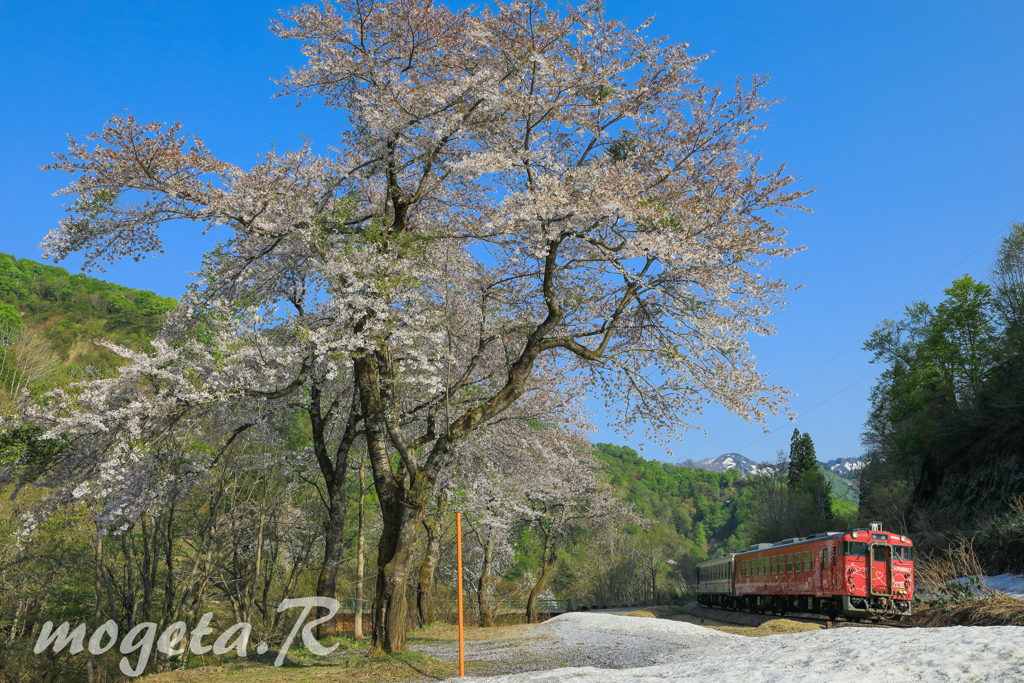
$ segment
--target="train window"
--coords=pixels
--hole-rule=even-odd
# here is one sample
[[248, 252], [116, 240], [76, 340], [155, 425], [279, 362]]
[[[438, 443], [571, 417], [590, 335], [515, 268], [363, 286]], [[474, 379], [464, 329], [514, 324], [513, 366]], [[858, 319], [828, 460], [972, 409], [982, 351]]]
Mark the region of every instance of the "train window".
[[829, 568], [830, 552], [829, 548], [824, 548], [822, 552], [823, 556], [823, 569], [828, 570]]
[[885, 562], [887, 558], [886, 546], [874, 546], [873, 551], [873, 562]]
[[768, 561], [767, 558], [760, 558], [759, 574], [763, 575], [768, 573], [767, 564]]
[[843, 554], [847, 556], [856, 557], [867, 557], [867, 544], [863, 542], [857, 542], [843, 541]]
[[771, 573], [773, 574], [777, 573], [777, 565], [778, 563], [777, 556], [771, 556]]
[[792, 554], [786, 554], [786, 572], [793, 572], [793, 558]]
[[911, 557], [911, 547], [907, 546], [893, 546], [893, 552], [894, 558], [899, 558], [905, 561], [910, 561]]
[[803, 551], [803, 571], [808, 571], [811, 569], [810, 562], [811, 562], [810, 557], [810, 551]]
[[908, 546], [901, 546], [902, 550], [902, 559], [905, 561], [912, 561], [912, 547]]

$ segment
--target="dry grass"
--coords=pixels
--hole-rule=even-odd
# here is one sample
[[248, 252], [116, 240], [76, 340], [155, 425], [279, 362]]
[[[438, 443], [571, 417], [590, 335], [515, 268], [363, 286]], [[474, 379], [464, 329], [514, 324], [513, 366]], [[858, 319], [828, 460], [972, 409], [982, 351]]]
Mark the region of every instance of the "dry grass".
[[[139, 679], [148, 683], [260, 683], [313, 682], [344, 681], [348, 683], [393, 683], [435, 680], [458, 676], [458, 662], [442, 660], [413, 653], [404, 653], [400, 655], [376, 657], [360, 655], [337, 661], [301, 665], [289, 663], [279, 669], [269, 664], [260, 664], [244, 661], [217, 666], [210, 666], [158, 674]], [[486, 668], [486, 663], [476, 662], [467, 662], [467, 672], [480, 670]]]
[[750, 637], [760, 637], [779, 634], [796, 633], [822, 629], [821, 624], [796, 621], [785, 619], [772, 619], [764, 622], [757, 626], [743, 626], [729, 623], [705, 617], [702, 622], [701, 617], [690, 614], [677, 614], [666, 618], [676, 621], [681, 621], [728, 633]]
[[913, 622], [916, 626], [934, 627], [962, 625], [963, 626], [1024, 625], [1024, 601], [996, 592], [993, 596], [977, 598], [965, 604], [945, 607], [936, 607], [923, 610], [914, 615]]
[[798, 633], [823, 629], [820, 624], [794, 621], [786, 619], [774, 619], [765, 622], [756, 627], [734, 626], [707, 626], [712, 629], [728, 633], [750, 637], [761, 637], [773, 635]]
[[971, 541], [961, 535], [945, 550], [920, 559], [915, 564], [917, 596], [928, 606], [924, 609], [919, 609], [912, 619], [916, 625], [933, 627], [959, 625], [1024, 625], [1024, 601], [1008, 596], [985, 585], [981, 579], [985, 572]]
[[[466, 642], [511, 638], [516, 638], [528, 635], [528, 631], [534, 626], [523, 624], [506, 625], [487, 628], [464, 626], [464, 638]], [[458, 638], [458, 625], [435, 623], [408, 633], [408, 639], [410, 644], [418, 642], [426, 643], [455, 642]]]
[[[289, 652], [285, 665], [279, 668], [272, 666], [272, 652], [258, 659], [266, 661], [239, 660], [226, 656], [223, 662], [149, 676], [141, 679], [147, 683], [274, 683], [343, 681], [347, 683], [399, 683], [437, 680], [458, 676], [458, 661], [444, 660], [413, 652], [392, 655], [368, 656], [369, 641], [356, 642], [344, 638], [339, 640], [341, 647], [326, 658], [314, 656], [299, 645], [294, 645]], [[468, 627], [464, 630], [466, 642], [530, 637], [527, 624], [488, 628]], [[458, 630], [456, 625], [435, 624], [408, 633], [409, 645], [457, 642]], [[484, 661], [466, 661], [467, 673], [484, 674], [493, 663]]]
[[949, 547], [942, 551], [918, 559], [915, 563], [916, 592], [926, 600], [937, 605], [964, 604], [979, 599], [995, 597], [997, 592], [984, 585], [980, 578], [985, 572], [970, 539], [959, 535]]
[[659, 618], [659, 615], [651, 611], [652, 610], [642, 609], [643, 610], [638, 610], [624, 614], [624, 616], [630, 617], [653, 618]]

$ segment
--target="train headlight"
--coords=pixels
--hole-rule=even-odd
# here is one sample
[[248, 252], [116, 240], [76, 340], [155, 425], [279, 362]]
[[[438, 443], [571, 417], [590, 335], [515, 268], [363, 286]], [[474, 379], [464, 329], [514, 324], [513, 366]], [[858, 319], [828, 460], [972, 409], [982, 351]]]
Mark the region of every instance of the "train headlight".
[[852, 535], [853, 538], [858, 538], [859, 534], [859, 532], [857, 531], [853, 531], [851, 535]]
[[902, 542], [907, 542], [907, 540], [908, 540], [906, 536], [902, 536], [900, 537]]

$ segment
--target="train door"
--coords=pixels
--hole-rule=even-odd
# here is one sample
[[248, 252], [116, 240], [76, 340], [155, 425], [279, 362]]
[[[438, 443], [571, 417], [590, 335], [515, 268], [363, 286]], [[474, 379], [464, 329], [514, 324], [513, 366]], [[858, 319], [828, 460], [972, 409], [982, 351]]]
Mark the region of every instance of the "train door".
[[892, 592], [892, 548], [886, 543], [872, 543], [869, 547], [868, 552], [870, 584], [871, 594], [889, 596]]

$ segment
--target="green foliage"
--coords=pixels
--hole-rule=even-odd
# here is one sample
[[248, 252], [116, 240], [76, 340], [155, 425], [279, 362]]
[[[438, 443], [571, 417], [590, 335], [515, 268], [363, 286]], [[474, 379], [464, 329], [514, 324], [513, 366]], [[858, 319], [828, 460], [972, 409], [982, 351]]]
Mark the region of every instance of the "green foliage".
[[521, 529], [514, 542], [515, 553], [512, 567], [505, 574], [506, 578], [517, 579], [530, 575], [536, 568], [540, 566], [543, 558], [543, 544], [531, 526], [526, 525]]
[[694, 543], [697, 548], [702, 549], [706, 548], [707, 544], [707, 539], [703, 523], [697, 522], [694, 532]]
[[735, 498], [746, 482], [736, 468], [722, 474], [655, 461], [648, 461], [627, 446], [600, 443], [595, 445], [595, 455], [601, 461], [612, 485], [623, 492], [623, 498], [632, 503], [639, 514], [652, 521], [669, 523], [680, 536], [687, 539], [703, 552], [711, 548], [727, 545], [739, 529]]
[[26, 259], [16, 259], [8, 254], [0, 253], [0, 322], [12, 317], [29, 328], [39, 328], [59, 358], [66, 363], [73, 363], [81, 367], [88, 366], [100, 371], [114, 368], [120, 362], [110, 353], [91, 343], [93, 339], [101, 338], [139, 349], [144, 349], [160, 329], [167, 312], [177, 305], [173, 298], [157, 296], [154, 292], [133, 289], [80, 274], [71, 274], [63, 268], [46, 265]]
[[860, 501], [859, 490], [848, 481], [848, 480], [819, 463], [819, 469], [822, 475], [830, 484], [835, 499], [844, 501], [856, 508]]
[[[976, 536], [989, 520], [1003, 514], [1009, 501], [1024, 494], [1024, 453], [1020, 449], [1024, 428], [1020, 406], [1024, 404], [1024, 341], [1021, 330], [1024, 294], [1024, 224], [1017, 224], [1002, 242], [991, 270], [993, 287], [964, 274], [943, 291], [946, 296], [934, 309], [920, 301], [906, 307], [904, 319], [882, 321], [864, 346], [884, 368], [871, 394], [871, 408], [862, 438], [868, 461], [859, 475], [863, 511], [895, 531], [915, 532], [915, 519], [926, 520], [932, 539], [969, 528]], [[989, 543], [988, 563], [1003, 565], [1005, 556], [999, 543]]]
[[24, 425], [0, 432], [0, 469], [17, 466], [17, 480], [23, 483], [34, 483], [40, 480], [45, 472], [63, 453], [66, 445], [64, 440], [50, 440], [41, 438], [44, 430], [38, 427]]
[[816, 470], [818, 465], [813, 443], [808, 433], [801, 434], [798, 429], [794, 429], [791, 439], [789, 455], [789, 489], [797, 490], [806, 472]]
[[19, 329], [24, 328], [24, 324], [21, 318], [21, 315], [15, 307], [6, 303], [0, 303], [0, 328], [8, 328]]
[[[838, 520], [854, 518], [858, 513], [858, 506], [842, 498], [834, 498], [832, 502], [832, 509], [834, 517]], [[846, 526], [851, 526], [845, 524], [841, 525], [837, 524], [837, 527], [841, 527], [845, 529]]]

